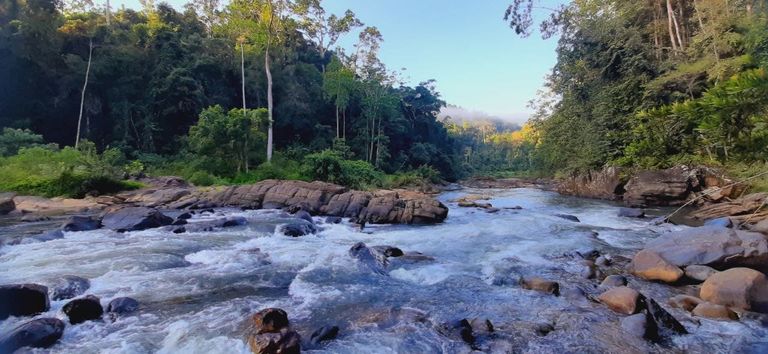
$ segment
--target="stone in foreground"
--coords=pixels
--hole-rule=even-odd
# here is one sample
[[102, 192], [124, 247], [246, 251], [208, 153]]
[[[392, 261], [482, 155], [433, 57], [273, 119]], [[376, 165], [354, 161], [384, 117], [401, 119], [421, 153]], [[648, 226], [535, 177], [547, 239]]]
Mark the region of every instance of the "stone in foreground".
[[107, 212], [101, 222], [106, 228], [120, 232], [144, 230], [172, 224], [173, 219], [163, 214], [159, 211], [155, 209], [144, 207], [127, 207]]
[[0, 286], [0, 320], [4, 320], [10, 316], [30, 316], [49, 310], [48, 288], [44, 286], [36, 284], [13, 284]]
[[65, 325], [61, 320], [54, 318], [38, 318], [23, 324], [15, 328], [9, 334], [0, 340], [0, 353], [12, 353], [17, 350], [24, 347], [43, 348], [47, 348], [53, 345], [62, 337]]
[[700, 295], [701, 299], [712, 303], [740, 309], [764, 313], [768, 313], [768, 280], [764, 274], [755, 270], [747, 268], [733, 268], [710, 276], [703, 284], [700, 291]]
[[630, 272], [647, 280], [657, 280], [669, 283], [673, 283], [677, 281], [683, 276], [684, 272], [676, 266], [671, 264], [655, 252], [647, 250], [640, 250], [634, 257], [628, 267]]
[[86, 297], [73, 300], [68, 303], [63, 307], [63, 311], [68, 317], [71, 324], [77, 324], [92, 320], [100, 320], [103, 314], [103, 309], [100, 303], [100, 299], [98, 297], [91, 295], [84, 296]]
[[598, 298], [600, 301], [611, 309], [617, 312], [629, 315], [637, 313], [640, 309], [640, 301], [641, 295], [635, 290], [624, 286], [612, 288], [601, 294]]
[[738, 320], [738, 315], [731, 310], [726, 307], [722, 305], [715, 304], [704, 302], [696, 306], [692, 311], [693, 315], [712, 319], [727, 320]]
[[290, 328], [287, 314], [284, 310], [276, 308], [268, 308], [260, 311], [251, 316], [250, 330], [247, 340], [249, 346], [253, 353], [262, 354], [296, 354], [300, 353], [301, 336]]

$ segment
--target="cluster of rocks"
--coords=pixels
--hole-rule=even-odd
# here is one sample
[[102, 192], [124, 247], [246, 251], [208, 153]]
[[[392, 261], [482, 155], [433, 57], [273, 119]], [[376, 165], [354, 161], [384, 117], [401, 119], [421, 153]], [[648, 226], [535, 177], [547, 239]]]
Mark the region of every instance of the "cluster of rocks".
[[[11, 316], [19, 317], [34, 316], [50, 310], [50, 300], [71, 300], [63, 306], [62, 311], [68, 320], [70, 325], [76, 325], [87, 321], [102, 320], [105, 311], [99, 298], [93, 295], [82, 295], [90, 288], [90, 283], [87, 279], [75, 276], [65, 276], [55, 282], [51, 288], [37, 284], [13, 284], [0, 286], [0, 320], [4, 320]], [[52, 317], [43, 317], [24, 322], [0, 338], [0, 352], [13, 352], [22, 347], [45, 348], [49, 347], [56, 343], [63, 335], [66, 325], [62, 320]], [[127, 297], [120, 297], [111, 300], [106, 308], [106, 312], [111, 320], [116, 320], [119, 316], [129, 314], [138, 310], [139, 304], [135, 299]]]
[[[253, 353], [260, 354], [296, 354], [300, 353], [302, 345], [302, 336], [297, 332], [291, 328], [287, 313], [283, 310], [278, 308], [267, 308], [257, 312], [249, 317], [248, 326], [246, 337], [246, 341]], [[339, 333], [339, 327], [335, 326], [323, 326], [311, 334], [310, 339], [304, 346], [315, 347], [320, 345], [324, 342], [336, 339]]]
[[645, 248], [636, 253], [628, 267], [628, 271], [641, 278], [651, 281], [658, 281], [671, 284], [690, 283], [701, 283], [698, 296], [683, 296], [670, 299], [670, 305], [689, 311], [696, 316], [720, 319], [738, 319], [737, 313], [748, 311], [763, 313], [768, 313], [768, 279], [763, 272], [768, 271], [768, 238], [762, 233], [727, 228], [725, 224], [692, 228], [665, 234], [647, 243]]

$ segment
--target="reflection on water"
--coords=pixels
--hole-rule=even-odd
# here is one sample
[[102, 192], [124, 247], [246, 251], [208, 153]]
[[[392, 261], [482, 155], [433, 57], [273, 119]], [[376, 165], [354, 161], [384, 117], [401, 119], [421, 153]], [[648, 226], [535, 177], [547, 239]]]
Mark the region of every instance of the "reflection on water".
[[[440, 197], [451, 209], [445, 224], [430, 226], [374, 225], [361, 232], [351, 224], [324, 225], [318, 234], [293, 239], [274, 232], [274, 226], [287, 221], [285, 214], [275, 211], [220, 211], [224, 214], [245, 216], [251, 223], [246, 227], [181, 235], [157, 229], [121, 234], [104, 230], [66, 234], [65, 238], [48, 242], [11, 245], [0, 248], [0, 283], [33, 282], [47, 284], [61, 275], [74, 274], [92, 279], [89, 292], [101, 297], [103, 305], [118, 295], [135, 297], [143, 304], [139, 314], [112, 322], [91, 322], [67, 328], [61, 341], [49, 351], [79, 353], [226, 353], [249, 352], [242, 339], [245, 316], [264, 307], [282, 307], [288, 312], [294, 327], [306, 338], [318, 327], [331, 324], [341, 327], [340, 338], [323, 346], [304, 348], [311, 353], [392, 353], [469, 352], [471, 347], [442, 329], [446, 323], [464, 318], [490, 320], [496, 330], [477, 343], [476, 349], [492, 352], [564, 353], [602, 352], [759, 351], [767, 331], [753, 320], [728, 323], [691, 318], [676, 310], [670, 310], [692, 333], [655, 346], [620, 332], [620, 316], [584, 298], [580, 291], [593, 292], [597, 282], [580, 277], [581, 263], [567, 254], [592, 249], [621, 258], [630, 256], [648, 240], [679, 226], [651, 226], [647, 221], [617, 217], [618, 206], [605, 202], [579, 199], [531, 189], [449, 192]], [[385, 275], [377, 274], [350, 257], [349, 248], [358, 241], [373, 245], [393, 245], [405, 251], [419, 251], [435, 260], [391, 259]], [[517, 283], [520, 276], [537, 276], [561, 282], [561, 297], [521, 289]], [[492, 214], [476, 208], [458, 208], [451, 200], [468, 193], [491, 194], [490, 203], [503, 210]], [[684, 290], [631, 279], [630, 285], [665, 304], [667, 297]], [[0, 227], [0, 237], [8, 239], [24, 234], [15, 224]], [[0, 323], [0, 333], [17, 325], [21, 319], [13, 318]], [[55, 301], [46, 316], [56, 316], [66, 301]], [[544, 323], [555, 329], [543, 336], [536, 329]], [[568, 214], [580, 218], [580, 224], [553, 215]], [[502, 209], [521, 205], [522, 210]], [[197, 215], [192, 221], [205, 219]]]

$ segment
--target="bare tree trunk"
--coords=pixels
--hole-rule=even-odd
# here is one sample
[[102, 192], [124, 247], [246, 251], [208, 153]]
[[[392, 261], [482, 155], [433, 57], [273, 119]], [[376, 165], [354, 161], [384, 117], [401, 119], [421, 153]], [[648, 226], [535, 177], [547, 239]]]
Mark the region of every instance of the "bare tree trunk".
[[106, 15], [106, 22], [107, 26], [110, 26], [111, 22], [110, 5], [110, 4], [109, 0], [106, 0], [106, 11], [105, 9]]
[[376, 138], [376, 154], [375, 165], [378, 169], [379, 165], [380, 157], [381, 142], [381, 129], [382, 117], [379, 117], [377, 133]]
[[87, 67], [85, 76], [85, 80], [81, 94], [81, 98], [79, 114], [75, 144], [75, 148], [77, 148], [79, 144], [81, 127], [84, 105], [84, 99], [88, 83], [89, 75], [91, 64], [93, 48], [93, 42], [92, 37], [89, 41], [89, 53]]
[[342, 136], [345, 141], [346, 141], [346, 107], [342, 112], [342, 124], [343, 122], [342, 131]]
[[273, 151], [273, 106], [272, 77], [270, 68], [269, 63], [269, 47], [268, 45], [265, 54], [265, 68], [267, 79], [267, 93], [268, 115], [268, 131], [267, 162], [271, 162]]
[[672, 19], [674, 15], [670, 1], [671, 0], [666, 0], [667, 13], [668, 25], [668, 30], [672, 46], [673, 52], [677, 53], [678, 49], [675, 40], [673, 25], [673, 19]]
[[671, 4], [670, 0], [667, 0], [668, 8], [670, 12], [671, 17], [674, 24], [675, 32], [678, 43], [678, 46], [681, 51], [684, 50], [684, 46], [681, 38], [680, 29], [679, 27], [677, 18], [674, 12], [674, 10]]
[[240, 42], [241, 52], [241, 74], [242, 96], [242, 102], [244, 114], [245, 114], [246, 106], [245, 86], [244, 65], [244, 44]]
[[652, 2], [653, 6], [653, 14], [654, 18], [652, 26], [653, 26], [654, 43], [654, 47], [655, 57], [659, 61], [661, 57], [661, 53], [660, 49], [661, 47], [660, 43], [658, 27], [659, 17], [658, 8], [656, 5], [657, 2], [655, 0]]

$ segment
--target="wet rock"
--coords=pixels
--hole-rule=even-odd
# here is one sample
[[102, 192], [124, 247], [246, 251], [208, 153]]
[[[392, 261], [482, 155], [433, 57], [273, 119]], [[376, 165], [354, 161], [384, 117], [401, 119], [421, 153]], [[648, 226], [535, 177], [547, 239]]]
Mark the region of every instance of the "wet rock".
[[688, 333], [684, 326], [673, 316], [655, 301], [651, 298], [641, 296], [641, 300], [650, 315], [656, 323], [658, 325], [670, 330], [676, 334], [686, 334]]
[[30, 316], [47, 311], [50, 307], [48, 295], [48, 288], [44, 286], [36, 284], [12, 284], [10, 285], [4, 285], [0, 286], [0, 320], [4, 320], [10, 316]]
[[520, 281], [521, 287], [524, 289], [537, 291], [555, 295], [555, 296], [559, 296], [560, 292], [560, 287], [558, 283], [554, 281], [547, 280], [540, 278], [534, 277], [532, 278], [522, 278]]
[[101, 319], [103, 313], [103, 309], [100, 303], [100, 299], [98, 297], [91, 295], [87, 295], [87, 296], [73, 300], [64, 305], [63, 311], [68, 317], [71, 324], [77, 324], [85, 322], [85, 321]]
[[599, 287], [601, 289], [607, 289], [615, 287], [626, 286], [628, 282], [625, 276], [617, 275], [609, 275], [602, 281]]
[[496, 213], [500, 211], [500, 209], [498, 208], [492, 207], [488, 207], [490, 208], [486, 208], [486, 212], [489, 213]]
[[285, 328], [277, 332], [254, 335], [249, 337], [248, 342], [251, 351], [256, 354], [299, 354], [301, 351], [301, 338], [298, 333], [287, 328]]
[[436, 260], [434, 257], [429, 256], [417, 251], [408, 251], [401, 256], [397, 257], [397, 260], [403, 262], [411, 263], [424, 262], [428, 262]]
[[452, 337], [457, 337], [466, 343], [471, 345], [475, 343], [476, 339], [471, 325], [467, 319], [456, 320], [458, 321], [449, 322], [444, 326], [448, 333]]
[[276, 333], [289, 326], [289, 320], [287, 314], [284, 310], [277, 308], [267, 308], [259, 311], [251, 316], [251, 325], [256, 334], [271, 333]]
[[456, 204], [460, 207], [472, 207], [485, 209], [489, 209], [493, 207], [492, 204], [488, 203], [484, 203], [475, 201], [460, 201]]
[[281, 225], [278, 229], [279, 231], [287, 236], [294, 237], [298, 237], [307, 235], [312, 234], [316, 232], [316, 227], [312, 224], [308, 223], [302, 220], [299, 222], [292, 223]]
[[376, 246], [370, 247], [375, 251], [380, 253], [387, 257], [400, 257], [404, 255], [404, 252], [400, 249], [396, 247], [387, 245], [378, 245], [380, 246]]
[[445, 205], [438, 201], [419, 193], [414, 193], [387, 191], [378, 191], [370, 200], [367, 207], [362, 211], [358, 218], [376, 224], [396, 223], [407, 224], [430, 224], [442, 222], [447, 217], [448, 209]]
[[658, 328], [654, 320], [646, 313], [640, 313], [622, 318], [620, 324], [622, 329], [626, 332], [638, 338], [644, 338], [650, 340], [656, 340], [658, 337]]
[[712, 275], [718, 272], [718, 271], [710, 267], [701, 265], [690, 265], [685, 268], [685, 274], [688, 278], [702, 282], [709, 278]]
[[221, 223], [221, 227], [225, 228], [229, 227], [242, 226], [249, 224], [246, 218], [239, 216], [231, 216], [233, 217], [228, 217], [222, 220]]
[[580, 221], [577, 216], [566, 214], [555, 214], [554, 216], [571, 221], [576, 222], [580, 222]]
[[181, 214], [177, 217], [177, 220], [187, 220], [191, 218], [192, 218], [192, 214], [189, 212], [185, 212]]
[[70, 299], [83, 294], [90, 288], [90, 280], [77, 276], [71, 275], [65, 275], [54, 282], [51, 287], [51, 300], [59, 300]]
[[361, 265], [378, 274], [385, 275], [387, 274], [386, 269], [388, 262], [385, 255], [369, 248], [362, 242], [358, 242], [349, 249], [349, 254], [358, 261]]
[[332, 340], [337, 338], [339, 331], [339, 327], [335, 326], [324, 326], [312, 333], [310, 341], [313, 345], [317, 345], [322, 342]]
[[668, 305], [674, 308], [679, 308], [689, 312], [693, 310], [695, 307], [704, 301], [694, 296], [686, 295], [677, 295], [672, 297], [667, 301]]
[[749, 228], [750, 231], [759, 232], [768, 235], [768, 219], [765, 219], [760, 221], [755, 224], [750, 225]]
[[330, 216], [325, 219], [325, 223], [332, 224], [338, 224], [342, 222], [342, 218], [337, 216]]
[[251, 316], [250, 329], [248, 336], [248, 343], [253, 353], [266, 354], [298, 354], [300, 351], [301, 336], [290, 328], [287, 314], [284, 310], [276, 308], [268, 308], [260, 311]]
[[764, 274], [755, 270], [747, 268], [734, 268], [711, 275], [703, 284], [700, 291], [700, 299], [713, 303], [730, 307], [764, 313], [768, 313], [768, 280]]
[[294, 217], [305, 220], [306, 221], [310, 223], [314, 224], [314, 222], [311, 215], [306, 211], [304, 210], [300, 210], [294, 214]]
[[139, 307], [139, 302], [133, 298], [127, 297], [119, 297], [110, 301], [107, 307], [107, 312], [113, 314], [122, 315], [131, 313], [136, 311]]
[[704, 224], [704, 226], [711, 226], [718, 227], [729, 228], [733, 227], [733, 221], [728, 217], [720, 217], [722, 218], [717, 218], [709, 220], [707, 220]]
[[534, 332], [539, 336], [545, 336], [556, 329], [554, 327], [552, 324], [548, 323], [538, 323], [534, 325]]
[[632, 262], [628, 265], [628, 269], [631, 273], [648, 280], [657, 280], [669, 283], [673, 283], [677, 281], [683, 276], [684, 272], [676, 266], [671, 264], [655, 252], [647, 250], [641, 250], [634, 256]]
[[584, 260], [580, 272], [580, 276], [585, 279], [593, 279], [597, 277], [598, 270], [594, 262], [588, 260]]
[[0, 215], [5, 215], [15, 210], [16, 209], [16, 205], [14, 201], [15, 193], [0, 193]]
[[89, 216], [71, 216], [63, 223], [61, 229], [66, 232], [71, 232], [88, 231], [95, 230], [101, 227], [101, 220], [95, 217]]
[[174, 220], [174, 222], [170, 225], [175, 226], [180, 226], [188, 224], [188, 221], [185, 219], [176, 219], [178, 220]]
[[620, 208], [618, 214], [618, 216], [622, 217], [637, 218], [644, 218], [645, 216], [645, 211], [641, 209], [631, 208]]
[[155, 209], [144, 207], [127, 207], [107, 212], [102, 219], [102, 223], [105, 227], [119, 232], [145, 230], [171, 224], [173, 219], [163, 214], [159, 211]]
[[50, 241], [52, 240], [64, 238], [64, 234], [62, 230], [58, 229], [49, 231], [36, 235], [32, 236], [29, 238], [42, 242]]
[[671, 168], [672, 169], [644, 171], [631, 177], [624, 187], [625, 191], [623, 198], [626, 205], [634, 207], [661, 206], [673, 206], [682, 205], [687, 199], [692, 188], [692, 184], [698, 184], [697, 171], [679, 167]]
[[12, 353], [18, 349], [25, 347], [40, 348], [47, 348], [53, 345], [62, 337], [65, 325], [61, 320], [54, 318], [38, 318], [25, 323], [15, 328], [6, 336], [0, 339], [0, 353]]
[[488, 335], [495, 332], [495, 328], [493, 324], [489, 319], [485, 318], [474, 318], [468, 321], [474, 333]]
[[693, 315], [712, 319], [725, 320], [737, 320], [738, 316], [736, 313], [724, 306], [707, 302], [702, 302], [695, 307], [692, 311]]
[[608, 290], [603, 293], [598, 297], [599, 301], [606, 305], [611, 309], [617, 312], [630, 315], [638, 312], [641, 308], [640, 302], [641, 296], [636, 290], [623, 286], [619, 287], [615, 287]]
[[698, 227], [667, 233], [647, 243], [645, 249], [656, 253], [668, 262], [676, 266], [681, 267], [692, 265], [706, 265], [718, 268], [727, 268], [735, 266], [753, 266], [759, 269], [768, 268], [768, 239], [760, 233], [711, 226], [709, 227]]

